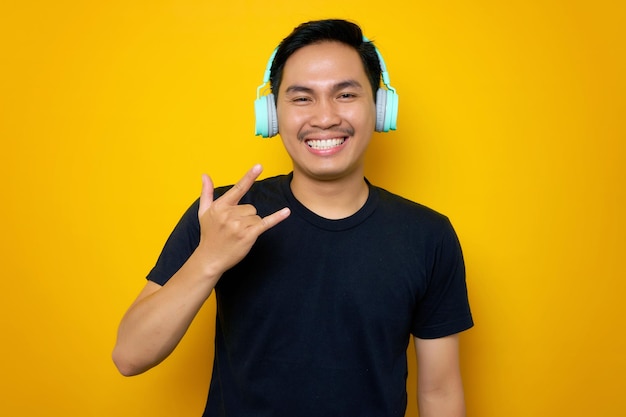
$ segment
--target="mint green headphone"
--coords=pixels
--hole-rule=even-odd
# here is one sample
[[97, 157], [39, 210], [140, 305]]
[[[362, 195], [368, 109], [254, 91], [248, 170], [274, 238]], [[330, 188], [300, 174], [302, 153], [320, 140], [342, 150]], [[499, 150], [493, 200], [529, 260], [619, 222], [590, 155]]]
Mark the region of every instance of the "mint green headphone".
[[[376, 94], [376, 123], [375, 130], [378, 132], [387, 132], [390, 130], [396, 130], [398, 107], [398, 96], [395, 89], [391, 86], [389, 77], [384, 60], [378, 49], [375, 49], [380, 63], [382, 80], [387, 89], [379, 88]], [[259, 135], [265, 138], [275, 136], [278, 132], [278, 124], [274, 94], [261, 95], [262, 90], [268, 82], [270, 78], [271, 67], [278, 48], [276, 48], [273, 52], [266, 66], [263, 82], [257, 89], [257, 97], [254, 104], [255, 110], [255, 135]], [[363, 37], [364, 42], [368, 42], [367, 38]]]

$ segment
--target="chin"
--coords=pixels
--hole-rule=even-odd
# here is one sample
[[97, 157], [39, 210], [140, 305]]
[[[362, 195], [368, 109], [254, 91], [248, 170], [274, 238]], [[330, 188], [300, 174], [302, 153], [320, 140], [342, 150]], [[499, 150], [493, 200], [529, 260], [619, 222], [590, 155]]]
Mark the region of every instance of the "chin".
[[351, 177], [361, 171], [356, 167], [332, 167], [310, 167], [309, 168], [303, 167], [298, 170], [299, 174], [307, 177], [313, 180], [326, 182], [331, 181], [337, 181]]

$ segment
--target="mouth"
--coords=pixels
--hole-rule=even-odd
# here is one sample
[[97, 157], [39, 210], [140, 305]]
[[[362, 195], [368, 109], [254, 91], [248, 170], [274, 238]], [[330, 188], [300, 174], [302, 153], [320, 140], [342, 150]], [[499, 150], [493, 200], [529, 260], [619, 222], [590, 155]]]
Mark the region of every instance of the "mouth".
[[313, 149], [318, 150], [328, 150], [337, 147], [341, 146], [346, 140], [345, 136], [341, 138], [321, 139], [310, 139], [305, 141], [306, 145]]

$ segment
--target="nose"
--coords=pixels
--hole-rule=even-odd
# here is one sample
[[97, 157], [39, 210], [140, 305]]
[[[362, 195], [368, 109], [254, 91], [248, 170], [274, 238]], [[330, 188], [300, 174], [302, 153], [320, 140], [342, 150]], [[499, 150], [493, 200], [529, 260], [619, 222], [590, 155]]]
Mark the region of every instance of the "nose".
[[329, 99], [324, 99], [318, 101], [314, 107], [313, 110], [310, 121], [311, 126], [323, 129], [327, 129], [341, 124], [341, 118], [338, 111], [336, 103]]

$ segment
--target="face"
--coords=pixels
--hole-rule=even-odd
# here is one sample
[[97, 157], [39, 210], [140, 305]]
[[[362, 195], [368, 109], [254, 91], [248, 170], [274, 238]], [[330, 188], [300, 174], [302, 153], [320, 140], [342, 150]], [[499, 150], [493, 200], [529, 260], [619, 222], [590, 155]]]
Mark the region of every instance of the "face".
[[376, 110], [371, 87], [359, 55], [352, 47], [338, 42], [324, 42], [303, 47], [291, 55], [285, 63], [281, 85], [277, 97], [277, 114], [280, 134], [284, 145], [294, 164], [294, 177], [301, 176], [316, 180], [336, 180], [351, 176], [363, 176], [364, 155], [374, 130]]

